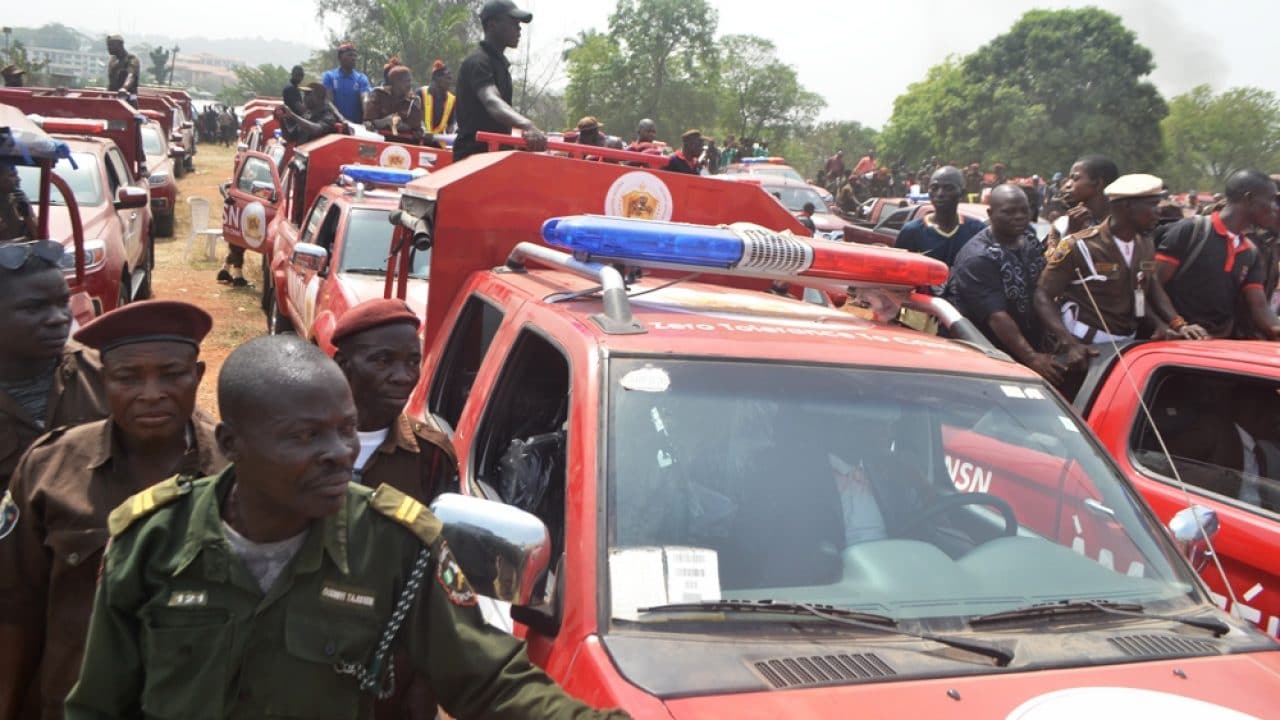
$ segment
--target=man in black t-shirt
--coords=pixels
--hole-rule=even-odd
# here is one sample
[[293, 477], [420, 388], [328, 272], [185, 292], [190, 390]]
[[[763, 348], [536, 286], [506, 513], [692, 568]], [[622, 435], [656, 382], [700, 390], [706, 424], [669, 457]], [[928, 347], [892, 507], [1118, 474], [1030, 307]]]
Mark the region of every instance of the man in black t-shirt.
[[540, 151], [546, 148], [546, 136], [533, 122], [512, 108], [513, 86], [508, 61], [504, 55], [505, 49], [518, 47], [522, 24], [532, 21], [532, 13], [519, 8], [510, 0], [489, 0], [482, 8], [480, 16], [484, 37], [478, 48], [466, 58], [460, 68], [457, 84], [457, 123], [458, 133], [453, 146], [454, 160], [488, 151], [487, 145], [476, 140], [477, 132], [509, 134], [513, 128], [521, 128], [529, 150]]
[[1267, 175], [1255, 170], [1240, 170], [1226, 181], [1226, 206], [1207, 217], [1201, 216], [1183, 220], [1165, 229], [1157, 251], [1157, 276], [1166, 289], [1181, 319], [1202, 326], [1215, 337], [1233, 337], [1238, 324], [1237, 308], [1243, 307], [1257, 333], [1268, 339], [1280, 339], [1280, 322], [1268, 304], [1263, 291], [1264, 272], [1257, 247], [1243, 234], [1252, 227], [1275, 227], [1277, 215], [1277, 188]]
[[299, 65], [295, 65], [291, 71], [289, 84], [282, 89], [282, 97], [284, 105], [294, 112], [300, 115], [305, 113], [306, 110], [303, 103], [303, 94], [300, 86], [304, 77], [304, 71], [303, 67]]

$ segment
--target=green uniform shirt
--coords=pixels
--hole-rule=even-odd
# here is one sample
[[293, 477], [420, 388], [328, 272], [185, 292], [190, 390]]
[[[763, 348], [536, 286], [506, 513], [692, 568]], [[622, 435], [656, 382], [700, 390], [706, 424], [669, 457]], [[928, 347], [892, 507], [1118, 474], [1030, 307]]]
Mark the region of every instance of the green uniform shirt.
[[312, 525], [299, 552], [265, 596], [224, 537], [219, 510], [234, 482], [234, 465], [215, 477], [157, 487], [123, 504], [112, 516], [113, 539], [105, 557], [79, 681], [67, 701], [66, 719], [163, 718], [190, 720], [221, 718], [370, 718], [374, 696], [359, 691], [356, 678], [335, 672], [336, 664], [367, 665], [420, 548], [430, 543], [432, 562], [396, 642], [430, 683], [441, 705], [452, 715], [464, 718], [562, 718], [627, 717], [622, 713], [597, 712], [569, 698], [527, 658], [522, 642], [483, 623], [474, 595], [439, 535], [440, 523], [424, 506], [385, 485], [374, 491], [352, 484], [343, 510]]

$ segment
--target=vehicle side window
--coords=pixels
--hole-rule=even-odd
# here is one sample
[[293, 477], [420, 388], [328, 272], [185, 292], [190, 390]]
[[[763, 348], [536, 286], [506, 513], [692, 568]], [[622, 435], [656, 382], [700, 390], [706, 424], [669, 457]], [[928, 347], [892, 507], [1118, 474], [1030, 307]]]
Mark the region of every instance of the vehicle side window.
[[906, 224], [907, 219], [911, 212], [911, 209], [899, 209], [894, 212], [883, 221], [882, 227], [888, 229], [900, 229]]
[[289, 219], [296, 226], [302, 224], [303, 214], [306, 210], [305, 202], [306, 186], [306, 165], [301, 165], [296, 159], [291, 163], [292, 191], [293, 195], [292, 212]]
[[450, 427], [456, 427], [479, 369], [503, 319], [503, 314], [498, 308], [477, 296], [471, 296], [463, 307], [445, 348], [429, 394], [429, 408], [432, 413], [446, 421]]
[[1156, 426], [1172, 458], [1172, 467], [1144, 414], [1140, 412], [1129, 441], [1135, 463], [1166, 482], [1176, 483], [1172, 469], [1189, 485], [1252, 508], [1280, 514], [1280, 384], [1273, 379], [1184, 368], [1169, 368], [1156, 373], [1145, 394]]
[[113, 152], [108, 151], [105, 156], [105, 169], [107, 174], [110, 193], [112, 198], [116, 197], [118, 191], [120, 187], [128, 182], [128, 175]]
[[309, 217], [306, 227], [300, 240], [303, 242], [311, 243], [319, 230], [326, 210], [330, 202], [328, 198], [321, 196], [317, 198]]
[[267, 160], [251, 156], [244, 159], [237, 180], [237, 188], [245, 193], [254, 194], [254, 182], [264, 182], [269, 184], [273, 182], [270, 164]]
[[565, 471], [569, 404], [569, 366], [565, 354], [532, 329], [525, 329], [517, 339], [500, 374], [476, 437], [475, 478], [497, 491], [503, 501], [538, 516], [547, 527], [551, 538], [553, 566], [564, 548]]
[[337, 206], [331, 206], [325, 217], [319, 229], [315, 234], [312, 242], [317, 245], [332, 253], [334, 241], [336, 236], [338, 226], [341, 220], [342, 215], [341, 208]]

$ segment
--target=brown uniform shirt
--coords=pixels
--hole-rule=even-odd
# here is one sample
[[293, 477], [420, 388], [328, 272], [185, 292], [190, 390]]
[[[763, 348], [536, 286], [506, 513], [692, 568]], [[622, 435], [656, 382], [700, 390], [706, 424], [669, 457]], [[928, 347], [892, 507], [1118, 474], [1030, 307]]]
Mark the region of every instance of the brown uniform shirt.
[[[376, 488], [385, 483], [426, 505], [442, 492], [457, 491], [456, 455], [449, 438], [435, 427], [402, 414], [389, 430], [387, 437], [365, 464], [357, 479], [363, 485]], [[394, 653], [397, 672], [397, 685], [392, 696], [376, 703], [374, 720], [425, 720], [436, 717], [436, 698], [425, 678], [412, 671], [412, 665], [404, 650]]]
[[364, 118], [366, 123], [382, 119], [397, 112], [401, 117], [398, 127], [397, 136], [411, 137], [420, 135], [425, 131], [424, 118], [424, 110], [421, 99], [415, 91], [402, 98], [395, 98], [386, 87], [377, 87], [368, 94], [364, 108]]
[[[39, 668], [43, 720], [60, 720], [64, 702], [78, 676], [91, 613], [100, 559], [109, 537], [107, 517], [114, 508], [143, 489], [114, 459], [124, 452], [114, 438], [112, 421], [106, 419], [72, 428], [60, 428], [40, 438], [20, 462], [13, 475], [7, 507], [17, 511], [17, 518], [0, 540], [0, 641], [13, 644], [22, 635], [29, 653], [22, 666], [32, 670]], [[218, 452], [214, 437], [215, 420], [197, 410], [192, 419], [192, 444], [174, 473], [199, 477], [219, 473], [229, 462]], [[0, 693], [27, 693], [28, 687], [16, 688], [12, 674], [0, 682]], [[10, 700], [0, 697], [0, 708]]]
[[[108, 90], [115, 91], [123, 89], [132, 94], [136, 94], [138, 84], [140, 80], [140, 63], [137, 57], [130, 53], [126, 53], [123, 59], [112, 54], [108, 63]], [[127, 86], [123, 85], [130, 74], [133, 78], [132, 83]]]
[[[1113, 335], [1128, 335], [1136, 332], [1138, 325], [1135, 304], [1135, 290], [1142, 289], [1148, 299], [1154, 278], [1155, 250], [1151, 238], [1140, 234], [1135, 237], [1131, 262], [1127, 263], [1110, 230], [1108, 222], [1104, 220], [1101, 224], [1062, 239], [1050, 250], [1046, 266], [1039, 281], [1039, 287], [1061, 304], [1067, 302], [1075, 303], [1078, 321], [1098, 330], [1105, 328]], [[1102, 314], [1100, 319], [1082, 285], [1078, 282], [1081, 277], [1088, 278], [1088, 289]], [[1092, 270], [1079, 246], [1083, 242], [1093, 265]]]
[[103, 370], [97, 352], [74, 341], [68, 341], [62, 360], [56, 368], [44, 418], [33, 418], [27, 410], [4, 391], [0, 389], [0, 492], [7, 488], [9, 478], [22, 455], [39, 436], [53, 428], [75, 425], [105, 418], [108, 412], [103, 382]]

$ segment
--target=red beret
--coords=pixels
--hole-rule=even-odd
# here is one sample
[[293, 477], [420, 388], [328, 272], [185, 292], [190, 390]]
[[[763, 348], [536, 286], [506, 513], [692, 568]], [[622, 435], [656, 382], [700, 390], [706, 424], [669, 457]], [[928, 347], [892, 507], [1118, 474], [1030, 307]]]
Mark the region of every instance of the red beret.
[[197, 348], [212, 327], [212, 318], [207, 312], [191, 304], [169, 300], [150, 300], [132, 303], [115, 309], [91, 321], [76, 332], [73, 339], [101, 352], [132, 343], [167, 341], [188, 343]]
[[335, 345], [355, 334], [375, 328], [398, 323], [412, 324], [416, 330], [422, 322], [403, 300], [395, 299], [378, 299], [359, 304], [342, 315], [336, 324], [331, 340]]

